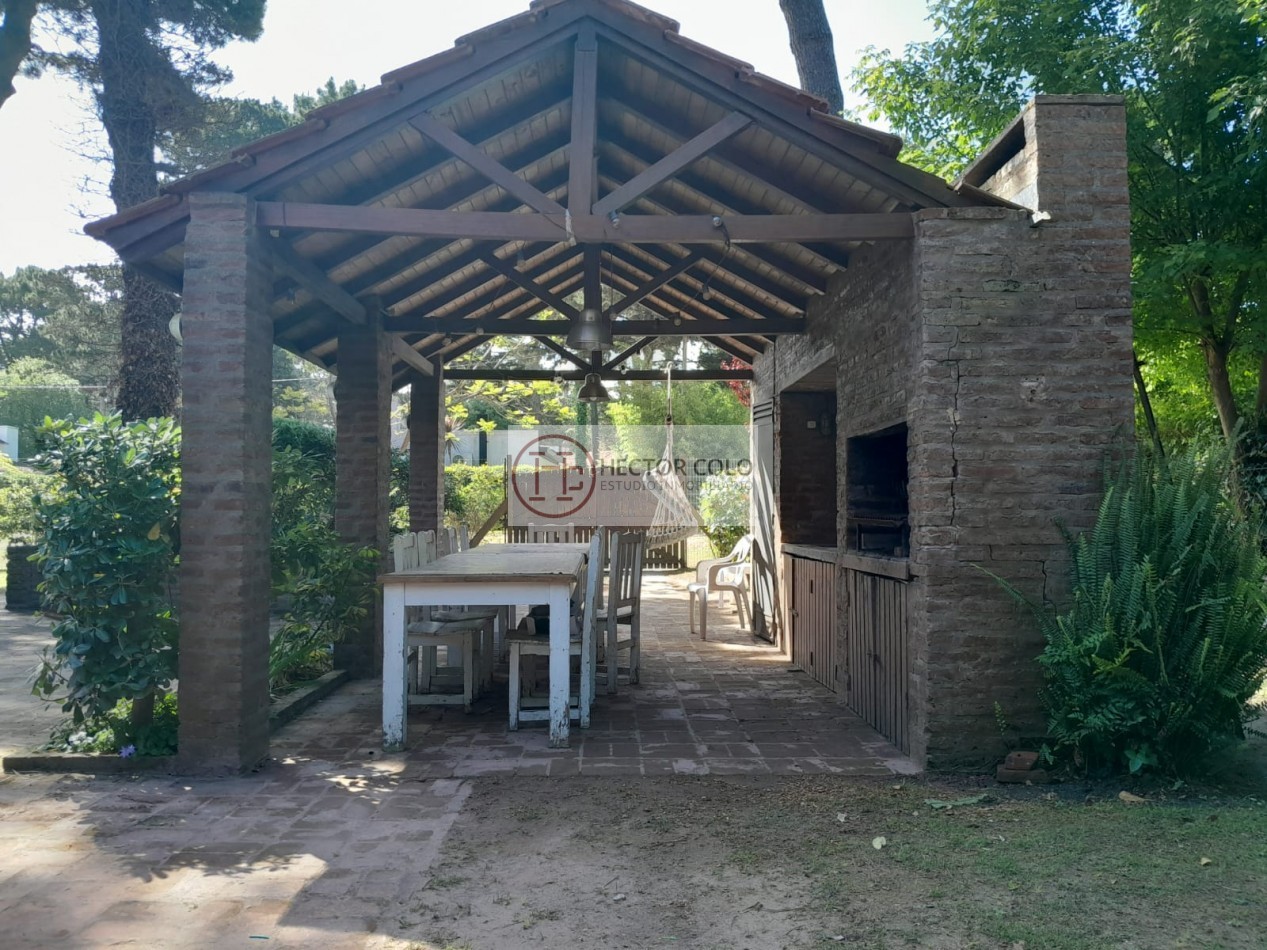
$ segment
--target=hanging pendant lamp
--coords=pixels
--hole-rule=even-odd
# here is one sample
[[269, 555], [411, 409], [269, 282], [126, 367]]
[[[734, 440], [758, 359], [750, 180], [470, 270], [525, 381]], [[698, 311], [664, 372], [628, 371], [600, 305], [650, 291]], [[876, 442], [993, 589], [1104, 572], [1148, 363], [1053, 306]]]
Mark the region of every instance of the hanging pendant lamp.
[[612, 329], [610, 321], [604, 320], [598, 308], [588, 307], [581, 311], [577, 318], [573, 321], [567, 337], [567, 344], [575, 349], [587, 352], [609, 348], [613, 341]]
[[583, 386], [577, 395], [580, 402], [592, 404], [611, 401], [611, 396], [603, 384], [598, 373], [591, 373], [586, 375]]

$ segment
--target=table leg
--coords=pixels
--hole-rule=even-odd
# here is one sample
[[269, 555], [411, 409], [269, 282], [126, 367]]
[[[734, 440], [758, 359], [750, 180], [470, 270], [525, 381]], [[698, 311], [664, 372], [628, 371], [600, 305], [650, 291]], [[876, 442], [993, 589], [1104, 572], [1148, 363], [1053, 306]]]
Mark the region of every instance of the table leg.
[[569, 744], [570, 610], [570, 588], [566, 585], [559, 585], [551, 588], [549, 600], [550, 631], [549, 664], [550, 727], [549, 744], [550, 748], [566, 748]]
[[407, 668], [404, 593], [404, 586], [388, 584], [384, 587], [383, 616], [383, 746], [385, 751], [394, 752], [403, 751], [406, 739], [407, 717]]

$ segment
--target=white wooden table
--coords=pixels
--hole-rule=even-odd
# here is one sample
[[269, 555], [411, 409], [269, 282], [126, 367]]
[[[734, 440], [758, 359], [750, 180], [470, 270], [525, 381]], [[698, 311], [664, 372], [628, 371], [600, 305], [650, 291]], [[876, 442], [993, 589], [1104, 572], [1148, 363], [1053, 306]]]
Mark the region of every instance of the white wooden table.
[[383, 633], [383, 742], [385, 751], [401, 751], [405, 747], [407, 724], [407, 678], [406, 607], [454, 604], [486, 606], [548, 604], [550, 611], [549, 655], [550, 713], [549, 746], [567, 747], [569, 739], [570, 597], [586, 563], [587, 546], [583, 544], [517, 544], [484, 546], [448, 555], [418, 568], [379, 576], [384, 592]]

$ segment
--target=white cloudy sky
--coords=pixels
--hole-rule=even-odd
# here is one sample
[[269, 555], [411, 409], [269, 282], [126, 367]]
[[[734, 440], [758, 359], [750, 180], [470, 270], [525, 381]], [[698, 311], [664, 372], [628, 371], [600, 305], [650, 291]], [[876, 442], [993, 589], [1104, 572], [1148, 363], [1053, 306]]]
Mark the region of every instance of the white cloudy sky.
[[[358, 0], [269, 0], [263, 36], [256, 44], [235, 43], [216, 57], [236, 74], [227, 94], [287, 101], [294, 92], [313, 90], [329, 77], [373, 86], [382, 73], [450, 47], [456, 37], [527, 8], [528, 0]], [[83, 222], [112, 211], [104, 192], [105, 169], [83, 158], [81, 153], [101, 148], [92, 141], [98, 127], [87, 95], [54, 75], [33, 81], [17, 80], [18, 93], [0, 108], [0, 274], [28, 264], [49, 267], [112, 259], [108, 248], [82, 235]], [[752, 63], [759, 71], [791, 83], [798, 81], [777, 0], [643, 0], [643, 4], [680, 21], [682, 34]], [[842, 72], [848, 73], [860, 49], [870, 45], [899, 49], [909, 41], [928, 38], [924, 0], [826, 0]]]

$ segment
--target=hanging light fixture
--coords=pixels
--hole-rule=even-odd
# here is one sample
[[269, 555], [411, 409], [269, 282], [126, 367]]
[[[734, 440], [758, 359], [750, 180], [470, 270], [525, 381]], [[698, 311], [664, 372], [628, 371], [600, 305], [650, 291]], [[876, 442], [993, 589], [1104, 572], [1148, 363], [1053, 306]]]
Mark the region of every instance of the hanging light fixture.
[[603, 384], [598, 373], [591, 373], [586, 375], [583, 386], [578, 394], [579, 401], [592, 404], [611, 401], [611, 396]]
[[581, 311], [577, 318], [573, 321], [567, 337], [567, 344], [575, 349], [586, 352], [590, 352], [610, 347], [613, 341], [611, 322], [603, 319], [601, 312], [597, 308], [587, 307]]

